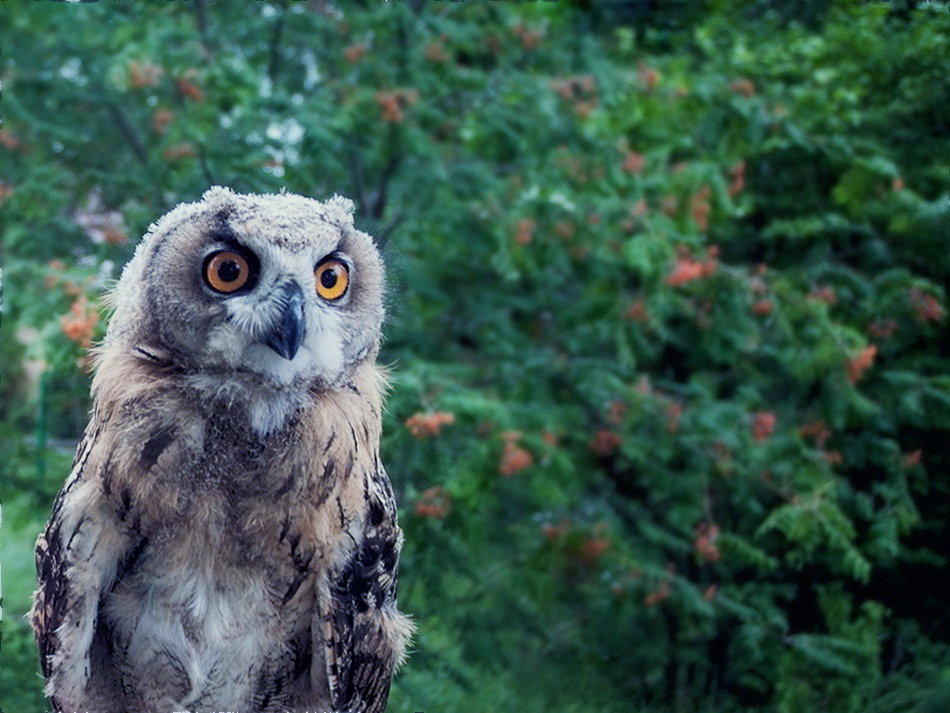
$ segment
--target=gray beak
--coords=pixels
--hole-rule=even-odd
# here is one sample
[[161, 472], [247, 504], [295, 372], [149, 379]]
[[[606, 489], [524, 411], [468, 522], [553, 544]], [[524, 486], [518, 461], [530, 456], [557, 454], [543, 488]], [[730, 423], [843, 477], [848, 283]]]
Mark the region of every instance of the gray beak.
[[283, 308], [280, 316], [269, 332], [264, 335], [261, 341], [283, 357], [291, 361], [298, 351], [304, 332], [304, 321], [303, 308], [304, 298], [300, 287], [295, 283], [288, 283], [279, 288], [280, 298]]

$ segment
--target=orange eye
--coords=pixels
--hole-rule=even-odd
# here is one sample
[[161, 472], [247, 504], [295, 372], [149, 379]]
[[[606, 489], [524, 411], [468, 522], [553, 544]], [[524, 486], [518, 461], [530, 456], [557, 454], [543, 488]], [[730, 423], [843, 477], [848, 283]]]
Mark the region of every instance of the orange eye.
[[314, 270], [317, 294], [325, 300], [332, 301], [341, 298], [347, 291], [349, 278], [347, 266], [342, 261], [335, 259], [329, 259], [319, 264]]
[[233, 293], [245, 286], [250, 278], [251, 270], [247, 260], [242, 255], [230, 250], [224, 250], [211, 254], [206, 260], [204, 270], [204, 279], [213, 290], [223, 293]]

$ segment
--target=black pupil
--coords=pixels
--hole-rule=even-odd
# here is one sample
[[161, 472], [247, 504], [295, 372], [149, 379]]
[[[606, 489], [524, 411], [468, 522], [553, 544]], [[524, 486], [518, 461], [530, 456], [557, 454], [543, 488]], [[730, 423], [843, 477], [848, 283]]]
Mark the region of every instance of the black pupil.
[[234, 260], [226, 260], [219, 265], [218, 272], [218, 276], [223, 282], [228, 283], [233, 282], [239, 278], [240, 274], [240, 267]]
[[334, 288], [338, 280], [338, 275], [335, 267], [329, 267], [322, 271], [320, 278], [321, 283], [324, 288], [329, 289]]

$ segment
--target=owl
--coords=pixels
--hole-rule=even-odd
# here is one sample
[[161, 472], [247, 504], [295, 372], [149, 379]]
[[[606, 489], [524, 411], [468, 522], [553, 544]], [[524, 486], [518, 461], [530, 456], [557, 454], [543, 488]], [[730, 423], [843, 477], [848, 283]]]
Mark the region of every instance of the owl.
[[338, 196], [324, 203], [294, 194], [244, 195], [214, 186], [196, 203], [180, 205], [151, 226], [109, 297], [114, 312], [96, 359], [91, 418], [36, 550], [38, 585], [31, 613], [49, 700], [55, 711], [170, 713], [174, 711], [342, 711], [353, 713], [382, 711], [412, 627], [396, 606], [397, 565], [401, 543], [393, 492], [379, 455], [384, 375], [376, 365], [383, 314], [383, 264], [370, 236], [354, 228], [352, 202]]

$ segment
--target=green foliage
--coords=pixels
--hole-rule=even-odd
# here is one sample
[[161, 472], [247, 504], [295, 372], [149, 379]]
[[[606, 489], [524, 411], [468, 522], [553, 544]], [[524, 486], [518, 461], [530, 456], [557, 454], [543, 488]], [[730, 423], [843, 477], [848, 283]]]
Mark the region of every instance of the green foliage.
[[406, 535], [400, 600], [420, 625], [415, 650], [394, 688], [391, 710], [526, 711], [938, 711], [950, 702], [950, 627], [946, 618], [948, 490], [946, 437], [950, 422], [946, 305], [950, 145], [940, 133], [950, 122], [950, 14], [945, 3], [803, 2], [797, 19], [779, 2], [672, 3], [651, 15], [625, 3], [253, 3], [234, 11], [196, 0], [191, 3], [1, 4], [5, 38], [0, 229], [6, 280], [2, 389], [4, 532], [7, 622], [0, 682], [11, 711], [41, 711], [34, 653], [19, 618], [27, 607], [29, 548], [69, 460], [56, 446], [78, 439], [88, 406], [83, 345], [101, 337], [106, 312], [100, 297], [152, 219], [216, 181], [242, 191], [288, 190], [324, 197], [338, 191], [356, 199], [358, 223], [385, 243], [392, 285], [384, 360], [393, 366], [383, 454], [396, 486]]

